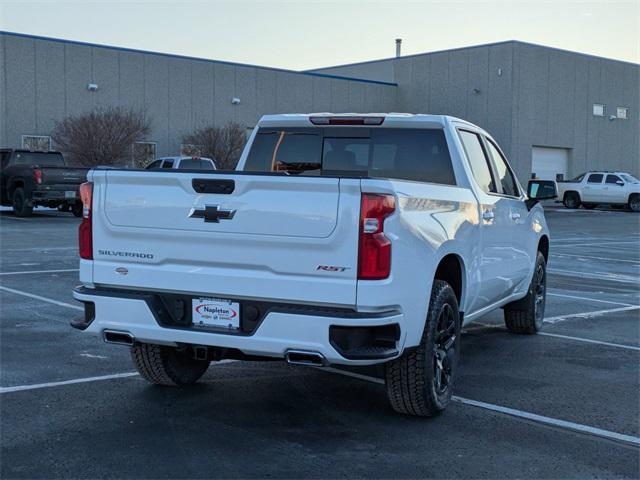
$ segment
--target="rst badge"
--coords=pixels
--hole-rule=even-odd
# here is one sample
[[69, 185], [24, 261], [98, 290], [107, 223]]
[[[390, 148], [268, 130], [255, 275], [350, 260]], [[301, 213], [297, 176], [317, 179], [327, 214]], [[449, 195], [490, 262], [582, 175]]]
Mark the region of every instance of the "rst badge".
[[225, 299], [195, 298], [192, 301], [192, 322], [194, 327], [222, 327], [232, 329], [239, 329], [240, 325], [240, 303]]
[[318, 265], [316, 269], [318, 272], [318, 270], [330, 272], [343, 272], [349, 269], [349, 267], [338, 266], [324, 265]]

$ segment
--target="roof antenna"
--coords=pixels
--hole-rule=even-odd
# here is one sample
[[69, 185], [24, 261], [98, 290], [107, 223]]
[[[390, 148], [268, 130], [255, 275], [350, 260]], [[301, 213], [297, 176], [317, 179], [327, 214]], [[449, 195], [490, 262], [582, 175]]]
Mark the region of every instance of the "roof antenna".
[[396, 40], [395, 38], [396, 50], [396, 58], [402, 57], [401, 56], [401, 48], [402, 40], [401, 38], [397, 38]]

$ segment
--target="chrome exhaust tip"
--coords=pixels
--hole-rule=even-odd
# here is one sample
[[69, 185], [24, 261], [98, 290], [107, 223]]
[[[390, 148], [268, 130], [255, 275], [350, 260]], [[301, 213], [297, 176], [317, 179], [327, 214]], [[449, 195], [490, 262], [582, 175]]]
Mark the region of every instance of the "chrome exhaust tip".
[[285, 359], [288, 364], [295, 365], [318, 366], [323, 366], [327, 363], [323, 355], [317, 352], [306, 351], [300, 350], [288, 350], [285, 354]]
[[134, 336], [129, 332], [112, 330], [111, 330], [103, 330], [103, 342], [108, 343], [122, 345], [131, 346], [134, 344], [135, 340]]

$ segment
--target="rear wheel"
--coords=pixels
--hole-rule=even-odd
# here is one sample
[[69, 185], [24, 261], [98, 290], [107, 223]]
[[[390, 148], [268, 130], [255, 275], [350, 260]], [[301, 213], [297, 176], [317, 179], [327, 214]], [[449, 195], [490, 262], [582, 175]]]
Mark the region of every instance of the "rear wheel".
[[504, 306], [504, 316], [506, 327], [512, 332], [520, 334], [534, 334], [541, 330], [543, 324], [546, 299], [546, 262], [542, 253], [538, 251], [534, 273], [527, 295], [522, 299]]
[[32, 215], [33, 207], [29, 202], [27, 198], [23, 188], [16, 188], [13, 194], [12, 201], [12, 205], [14, 214], [19, 217], [28, 217]]
[[394, 410], [401, 413], [419, 416], [432, 416], [444, 410], [450, 401], [459, 357], [460, 345], [460, 318], [457, 299], [453, 290], [449, 284], [440, 280], [435, 280], [431, 295], [429, 309], [421, 341], [417, 348], [407, 351], [400, 357], [386, 364], [386, 387], [389, 400]]
[[134, 364], [141, 376], [151, 383], [168, 386], [181, 386], [193, 384], [199, 380], [209, 367], [210, 361], [194, 359], [190, 349], [173, 347], [142, 343], [136, 343], [131, 349], [131, 356]]
[[83, 205], [80, 203], [76, 203], [71, 206], [71, 211], [75, 217], [82, 217], [83, 213]]
[[628, 205], [631, 210], [635, 212], [640, 212], [640, 195], [638, 194], [634, 194], [630, 196], [629, 200]]
[[581, 204], [580, 198], [577, 192], [567, 192], [564, 196], [563, 203], [566, 208], [575, 209], [579, 208]]

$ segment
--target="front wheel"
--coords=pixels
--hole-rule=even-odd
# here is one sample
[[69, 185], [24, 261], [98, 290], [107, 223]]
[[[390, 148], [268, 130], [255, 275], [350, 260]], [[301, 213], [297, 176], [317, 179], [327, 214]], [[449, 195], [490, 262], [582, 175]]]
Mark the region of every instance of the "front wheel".
[[504, 318], [507, 329], [514, 333], [523, 334], [534, 334], [541, 330], [543, 325], [546, 297], [546, 262], [544, 257], [541, 252], [537, 252], [536, 263], [532, 280], [526, 296], [520, 300], [510, 303], [504, 307]]
[[407, 351], [400, 357], [386, 364], [386, 384], [387, 394], [392, 407], [396, 412], [418, 416], [432, 416], [444, 410], [450, 401], [460, 352], [460, 317], [456, 295], [448, 283], [435, 279], [431, 294], [428, 314], [420, 344], [414, 349]]
[[141, 376], [151, 383], [166, 386], [183, 386], [193, 384], [199, 380], [209, 367], [210, 361], [194, 359], [190, 349], [173, 347], [142, 343], [136, 343], [131, 349], [131, 356], [134, 364]]

